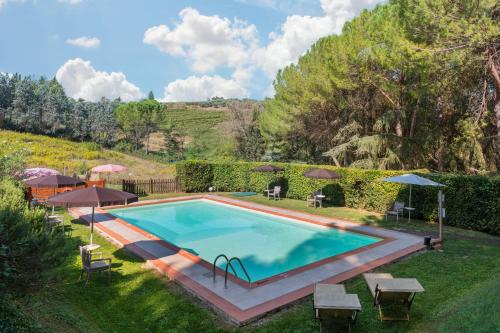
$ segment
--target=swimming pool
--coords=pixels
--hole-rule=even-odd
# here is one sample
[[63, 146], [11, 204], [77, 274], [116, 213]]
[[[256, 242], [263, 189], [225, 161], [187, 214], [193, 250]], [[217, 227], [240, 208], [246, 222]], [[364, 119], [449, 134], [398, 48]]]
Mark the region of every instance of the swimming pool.
[[[196, 199], [177, 202], [107, 210], [109, 213], [174, 245], [196, 255], [210, 264], [220, 254], [225, 254], [229, 257], [240, 257], [253, 282], [264, 280], [307, 265], [379, 242], [383, 238], [379, 238], [265, 213], [205, 199]], [[233, 264], [239, 276], [243, 277], [241, 269], [238, 264]], [[224, 269], [226, 264], [221, 260], [217, 265]]]

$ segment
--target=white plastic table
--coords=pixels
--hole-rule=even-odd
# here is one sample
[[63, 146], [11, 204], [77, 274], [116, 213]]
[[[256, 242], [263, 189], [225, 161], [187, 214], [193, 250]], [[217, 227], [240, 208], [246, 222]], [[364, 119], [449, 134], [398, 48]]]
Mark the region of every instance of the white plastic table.
[[82, 247], [84, 248], [84, 249], [90, 252], [95, 250], [101, 247], [99, 244], [88, 244]]
[[404, 207], [404, 209], [408, 211], [408, 222], [411, 222], [411, 212], [415, 210], [415, 208], [411, 207]]
[[326, 196], [322, 194], [318, 194], [320, 195], [316, 195], [315, 197], [321, 199], [320, 202], [320, 208], [322, 208], [322, 201], [323, 201], [322, 199], [326, 198]]

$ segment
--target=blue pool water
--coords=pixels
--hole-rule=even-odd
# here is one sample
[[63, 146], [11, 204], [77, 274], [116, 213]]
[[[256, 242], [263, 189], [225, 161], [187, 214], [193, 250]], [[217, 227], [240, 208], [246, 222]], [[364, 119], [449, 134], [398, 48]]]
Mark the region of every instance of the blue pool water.
[[[197, 255], [211, 264], [216, 256], [223, 253], [230, 257], [236, 256], [240, 258], [253, 281], [261, 280], [308, 264], [380, 241], [382, 239], [307, 223], [202, 199], [111, 210], [111, 214], [124, 220], [166, 241]], [[237, 264], [235, 265], [238, 275], [244, 279]], [[226, 267], [222, 259], [218, 264], [222, 268]]]

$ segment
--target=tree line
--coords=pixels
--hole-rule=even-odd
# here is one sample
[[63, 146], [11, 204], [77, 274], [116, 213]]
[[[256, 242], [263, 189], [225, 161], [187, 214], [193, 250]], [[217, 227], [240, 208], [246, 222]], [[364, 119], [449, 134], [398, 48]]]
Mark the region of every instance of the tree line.
[[152, 133], [159, 132], [164, 136], [164, 143], [163, 147], [166, 152], [177, 154], [182, 147], [181, 140], [172, 124], [168, 120], [166, 106], [155, 100], [152, 91], [144, 101], [124, 103], [119, 99], [111, 100], [103, 98], [97, 102], [91, 102], [81, 99], [77, 100], [67, 97], [62, 86], [55, 78], [50, 80], [43, 78], [35, 79], [29, 76], [23, 77], [18, 74], [10, 74], [0, 73], [0, 128], [19, 131], [65, 138], [76, 141], [92, 141], [104, 148], [114, 148], [127, 151], [137, 151], [145, 148], [145, 154], [149, 153], [149, 142]]
[[330, 162], [338, 165], [371, 168], [396, 169], [424, 168], [468, 172], [497, 171], [500, 164], [500, 6], [496, 0], [392, 0], [369, 11], [365, 11], [345, 25], [341, 34], [320, 39], [298, 62], [281, 70], [274, 81], [275, 97], [265, 102], [265, 110], [259, 119], [259, 126], [267, 144], [268, 155], [279, 160], [299, 160], [309, 162]]

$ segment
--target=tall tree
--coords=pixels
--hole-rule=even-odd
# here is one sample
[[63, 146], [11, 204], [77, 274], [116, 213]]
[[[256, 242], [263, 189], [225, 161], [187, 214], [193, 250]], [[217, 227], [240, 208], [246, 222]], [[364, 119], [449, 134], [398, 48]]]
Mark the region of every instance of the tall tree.
[[12, 74], [0, 73], [0, 127], [5, 128], [11, 128], [10, 120], [10, 116], [11, 110], [15, 96], [15, 92], [17, 83], [20, 79], [20, 76], [17, 74]]
[[44, 90], [44, 95], [39, 97], [42, 101], [42, 115], [43, 133], [45, 134], [54, 135], [58, 133], [62, 133], [65, 131], [65, 127], [72, 125], [68, 123], [68, 119], [70, 111], [70, 104], [62, 86], [58, 83], [55, 78], [50, 81], [43, 83], [47, 86]]
[[11, 121], [15, 128], [35, 133], [41, 133], [42, 123], [42, 118], [43, 114], [41, 104], [40, 95], [43, 95], [43, 88], [39, 89], [37, 82], [28, 77], [26, 77], [16, 83], [15, 96], [12, 104]]
[[71, 111], [67, 119], [68, 123], [66, 127], [68, 134], [72, 139], [80, 141], [84, 141], [90, 139], [90, 129], [91, 125], [89, 119], [93, 104], [85, 101], [82, 99], [77, 100], [73, 100], [71, 103]]
[[266, 110], [260, 118], [260, 128], [269, 145], [280, 146], [282, 159], [297, 159], [314, 162], [321, 162], [324, 155], [330, 157], [335, 164], [374, 168], [428, 168], [442, 170], [496, 170], [499, 164], [498, 145], [491, 138], [497, 137], [496, 102], [497, 98], [494, 72], [498, 64], [499, 27], [498, 20], [498, 3], [488, 0], [393, 0], [361, 15], [345, 25], [341, 35], [322, 38], [295, 65], [291, 65], [279, 72], [274, 83], [276, 94], [274, 99], [266, 101]]
[[99, 102], [92, 104], [89, 115], [91, 139], [103, 147], [111, 147], [116, 139], [116, 121], [114, 115], [115, 108], [119, 105], [120, 101], [118, 100], [111, 101], [103, 97]]
[[161, 127], [166, 123], [167, 117], [165, 106], [155, 100], [148, 100], [150, 99], [137, 102], [131, 102], [121, 105], [117, 108], [115, 113], [117, 124], [128, 137], [132, 139], [136, 150], [141, 146], [143, 141], [145, 141], [145, 146], [146, 154], [149, 154], [150, 140], [151, 134], [160, 130]]

